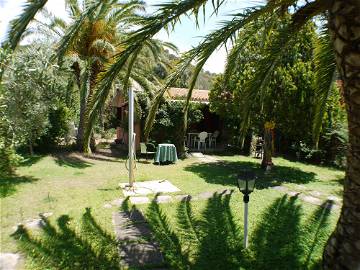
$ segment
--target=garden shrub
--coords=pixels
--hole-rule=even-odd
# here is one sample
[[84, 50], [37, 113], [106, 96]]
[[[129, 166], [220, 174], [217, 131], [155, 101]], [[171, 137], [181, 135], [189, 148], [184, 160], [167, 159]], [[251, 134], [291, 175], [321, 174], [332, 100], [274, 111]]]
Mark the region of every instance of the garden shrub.
[[101, 137], [105, 139], [113, 139], [116, 134], [116, 129], [114, 128], [108, 128], [110, 129], [106, 129], [100, 132], [101, 133]]
[[[180, 137], [179, 139], [179, 132], [180, 128], [183, 123], [183, 112], [184, 102], [178, 101], [165, 101], [160, 107], [156, 115], [156, 120], [153, 129], [151, 133], [151, 138], [159, 143], [168, 141], [173, 143], [177, 145], [182, 142]], [[202, 105], [201, 104], [191, 103], [189, 110], [188, 117], [188, 126], [192, 124], [200, 122], [203, 118], [202, 112], [200, 109]]]
[[0, 143], [0, 176], [8, 176], [14, 173], [16, 167], [19, 163], [21, 159], [21, 158], [18, 154], [17, 156], [15, 149], [11, 146], [5, 147], [5, 145]]
[[61, 105], [56, 108], [50, 109], [48, 116], [48, 123], [45, 135], [42, 135], [37, 143], [39, 149], [46, 149], [51, 148], [60, 144], [61, 139], [65, 138], [69, 131], [69, 127], [70, 115], [69, 110], [65, 105]]
[[0, 114], [0, 176], [7, 176], [13, 174], [20, 160], [20, 156], [16, 154], [13, 143], [14, 137], [12, 130], [11, 124], [8, 120], [4, 114]]

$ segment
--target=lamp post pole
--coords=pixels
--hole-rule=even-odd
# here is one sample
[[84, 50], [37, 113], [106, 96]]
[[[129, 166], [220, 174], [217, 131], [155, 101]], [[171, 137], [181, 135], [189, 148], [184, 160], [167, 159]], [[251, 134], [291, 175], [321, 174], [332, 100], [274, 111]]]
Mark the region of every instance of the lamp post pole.
[[239, 189], [243, 194], [244, 210], [244, 248], [246, 249], [248, 246], [248, 209], [249, 197], [250, 193], [254, 190], [256, 176], [251, 172], [243, 172], [242, 175], [239, 175], [237, 182]]
[[128, 91], [129, 106], [128, 127], [128, 143], [129, 149], [128, 147], [129, 153], [128, 152], [129, 158], [129, 183], [130, 187], [133, 187], [134, 181], [134, 145], [135, 141], [134, 134], [134, 92], [131, 86]]
[[248, 246], [248, 209], [249, 195], [244, 195], [244, 244], [245, 250]]

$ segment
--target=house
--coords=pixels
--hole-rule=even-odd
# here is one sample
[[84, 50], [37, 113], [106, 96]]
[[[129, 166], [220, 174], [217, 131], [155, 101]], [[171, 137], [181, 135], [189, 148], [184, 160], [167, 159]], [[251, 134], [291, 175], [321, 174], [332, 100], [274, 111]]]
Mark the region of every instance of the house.
[[[197, 102], [203, 104], [201, 110], [203, 114], [204, 119], [198, 123], [189, 126], [188, 129], [189, 132], [200, 132], [202, 131], [213, 132], [216, 130], [222, 130], [222, 125], [219, 116], [214, 113], [210, 112], [209, 103], [209, 95], [210, 91], [208, 90], [194, 89], [192, 93], [191, 102]], [[188, 88], [170, 88], [167, 92], [165, 96], [167, 98], [174, 101], [182, 101], [186, 100], [188, 92]]]
[[[116, 138], [115, 142], [118, 144], [128, 144], [128, 134], [127, 130], [128, 116], [128, 103], [125, 99], [120, 90], [121, 89], [117, 89], [116, 94], [113, 99], [111, 104], [114, 109], [115, 107], [116, 113], [117, 122], [116, 133]], [[137, 135], [142, 133], [141, 132], [141, 127], [139, 122], [135, 123], [134, 124], [134, 131]], [[136, 150], [140, 149], [140, 136], [136, 136], [135, 142]]]
[[[188, 132], [199, 132], [203, 131], [212, 132], [222, 129], [222, 123], [220, 120], [219, 116], [211, 112], [209, 108], [209, 90], [194, 89], [192, 95], [191, 102], [197, 102], [202, 104], [201, 109], [204, 117], [203, 120], [198, 123], [188, 126]], [[112, 101], [112, 105], [116, 110], [118, 122], [116, 143], [122, 143], [127, 144], [128, 140], [128, 135], [126, 131], [127, 129], [125, 124], [127, 121], [128, 104], [126, 100], [123, 96], [120, 90], [118, 89], [116, 94]], [[171, 101], [185, 101], [187, 97], [188, 92], [188, 88], [177, 88], [173, 87], [168, 89], [164, 96], [167, 99]], [[141, 128], [140, 123], [135, 123], [134, 128], [136, 134], [141, 134]], [[138, 150], [141, 139], [140, 136], [136, 136], [136, 146]], [[142, 91], [138, 89], [137, 91]]]

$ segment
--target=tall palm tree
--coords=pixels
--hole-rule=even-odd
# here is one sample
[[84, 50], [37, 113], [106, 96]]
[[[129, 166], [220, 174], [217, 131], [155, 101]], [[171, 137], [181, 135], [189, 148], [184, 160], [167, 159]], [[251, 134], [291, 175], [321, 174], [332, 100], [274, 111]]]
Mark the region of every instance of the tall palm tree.
[[144, 9], [144, 4], [139, 1], [134, 1], [121, 4], [114, 0], [103, 1], [93, 2], [95, 1], [84, 0], [81, 5], [78, 1], [66, 0], [66, 7], [72, 20], [69, 24], [54, 16], [51, 17], [51, 25], [53, 29], [60, 29], [61, 37], [57, 51], [60, 62], [65, 55], [70, 56], [74, 59], [71, 67], [73, 69], [80, 92], [80, 116], [78, 130], [77, 141], [78, 149], [87, 152], [91, 152], [89, 145], [89, 141], [91, 137], [91, 130], [88, 135], [85, 131], [86, 128], [92, 130], [93, 124], [89, 120], [89, 116], [91, 103], [97, 83], [97, 77], [100, 72], [104, 70], [105, 65], [111, 62], [111, 57], [115, 54], [120, 52], [123, 48], [120, 44], [131, 24], [132, 20], [137, 16], [135, 12]]
[[[47, 18], [46, 22], [36, 21], [38, 28], [48, 35], [49, 30], [59, 39], [57, 51], [57, 57], [60, 63], [65, 59], [70, 63], [76, 83], [80, 91], [80, 115], [77, 138], [78, 149], [87, 153], [91, 153], [90, 142], [93, 127], [99, 112], [103, 108], [108, 97], [111, 87], [99, 92], [95, 91], [97, 84], [97, 76], [112, 62], [113, 56], [119, 53], [124, 49], [121, 43], [125, 38], [130, 28], [136, 26], [140, 19], [139, 12], [144, 11], [144, 5], [142, 1], [134, 0], [127, 2], [120, 2], [116, 0], [97, 1], [83, 0], [81, 5], [80, 1], [66, 0], [65, 4], [71, 20], [70, 24], [43, 8], [42, 13]], [[163, 56], [164, 46], [176, 51], [176, 47], [170, 43], [151, 39], [146, 41], [138, 51], [138, 55], [118, 74], [117, 78], [121, 79], [124, 89], [128, 88], [130, 78], [138, 83], [147, 91], [155, 92], [157, 88], [161, 88], [160, 83], [147, 69], [159, 62], [166, 66]]]
[[[343, 204], [339, 220], [335, 230], [331, 236], [324, 251], [323, 260], [323, 269], [360, 269], [360, 145], [360, 26], [360, 0], [271, 0], [265, 4], [240, 10], [229, 20], [224, 22], [220, 28], [207, 35], [197, 47], [184, 54], [181, 61], [168, 79], [164, 88], [153, 98], [153, 104], [148, 117], [146, 127], [148, 131], [152, 125], [158, 105], [164, 92], [191, 63], [196, 62], [195, 72], [191, 78], [188, 97], [184, 110], [184, 123], [186, 123], [189, 101], [198, 75], [205, 62], [216, 49], [231, 39], [236, 47], [241, 51], [242, 44], [246, 44], [247, 39], [239, 39], [237, 34], [243, 27], [252, 23], [261, 16], [270, 18], [273, 13], [291, 9], [291, 22], [285, 26], [269, 48], [268, 57], [259, 62], [259, 67], [254, 78], [247, 88], [247, 95], [249, 99], [261, 95], [262, 91], [267, 85], [273, 71], [277, 65], [282, 54], [282, 48], [293, 46], [293, 34], [301, 29], [306, 22], [318, 16], [324, 16], [329, 37], [327, 54], [319, 55], [319, 59], [324, 62], [318, 64], [320, 78], [318, 80], [319, 92], [320, 99], [326, 97], [327, 86], [334, 77], [335, 66], [344, 83], [344, 97], [348, 114], [349, 142], [347, 161], [346, 178], [344, 184]], [[170, 2], [159, 6], [158, 10], [153, 15], [141, 19], [142, 27], [135, 31], [122, 43], [124, 50], [116, 56], [113, 62], [101, 76], [98, 86], [99, 92], [109, 89], [114, 81], [126, 65], [131, 70], [131, 64], [140, 52], [144, 42], [150, 39], [163, 28], [169, 30], [180, 20], [181, 16], [192, 15], [198, 26], [198, 16], [209, 0], [184, 0]], [[211, 1], [216, 15], [226, 0]], [[226, 70], [231, 70], [236, 61], [230, 57], [237, 54], [234, 51], [229, 57]], [[243, 119], [248, 119], [250, 107], [243, 109]], [[244, 120], [243, 131], [247, 128], [248, 123]], [[331, 59], [336, 59], [334, 65]]]
[[[110, 91], [111, 87], [97, 91], [98, 76], [105, 68], [105, 66], [113, 63], [113, 57], [121, 53], [124, 49], [122, 42], [126, 37], [130, 28], [141, 25], [142, 19], [138, 12], [145, 10], [144, 2], [138, 0], [134, 0], [127, 2], [120, 2], [117, 0], [95, 1], [83, 0], [83, 10], [77, 1], [67, 0], [66, 2], [70, 15], [73, 20], [70, 26], [66, 26], [66, 23], [55, 17], [52, 20], [52, 25], [57, 26], [65, 30], [59, 43], [58, 52], [58, 56], [60, 60], [67, 54], [74, 56], [84, 62], [84, 72], [81, 72], [79, 61], [74, 61], [72, 68], [79, 84], [80, 94], [80, 117], [77, 142], [80, 149], [86, 153], [91, 153], [90, 142], [93, 127], [98, 116], [104, 106]], [[153, 91], [159, 82], [156, 77], [151, 74], [144, 71], [157, 63], [161, 63], [166, 66], [164, 59], [161, 55], [165, 46], [176, 51], [177, 49], [173, 44], [153, 39], [148, 39], [138, 49], [136, 54], [123, 68], [117, 75], [121, 80], [124, 91], [130, 86], [131, 80], [135, 81], [148, 91]]]

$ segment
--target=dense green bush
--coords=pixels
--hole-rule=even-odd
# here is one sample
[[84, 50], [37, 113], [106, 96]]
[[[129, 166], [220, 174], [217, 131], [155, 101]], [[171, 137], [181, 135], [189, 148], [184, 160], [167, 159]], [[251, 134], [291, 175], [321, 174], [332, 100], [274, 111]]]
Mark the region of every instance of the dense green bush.
[[[183, 115], [183, 110], [184, 102], [178, 101], [165, 101], [160, 107], [156, 115], [156, 120], [151, 134], [151, 138], [159, 143], [164, 142], [171, 142], [177, 144], [178, 136], [180, 127], [183, 123], [182, 119]], [[189, 109], [188, 120], [188, 125], [202, 121], [203, 117], [200, 107], [202, 105], [198, 104], [192, 103]]]
[[14, 173], [16, 167], [19, 163], [21, 160], [21, 156], [17, 155], [15, 149], [11, 146], [5, 146], [4, 144], [0, 143], [0, 157], [1, 155], [0, 162], [0, 176], [8, 176]]
[[[152, 130], [150, 134], [150, 141], [153, 141], [157, 143], [170, 142], [176, 144], [181, 143], [179, 136], [179, 131], [183, 122], [183, 115], [184, 101], [179, 101], [163, 100], [156, 114], [155, 122]], [[141, 121], [142, 131], [145, 124], [146, 117], [148, 113], [150, 105], [150, 97], [145, 93], [137, 93], [137, 103], [140, 108], [138, 111], [138, 115], [141, 116]], [[199, 103], [191, 103], [190, 105], [188, 117], [188, 127], [192, 124], [200, 122], [204, 118], [201, 108], [203, 105]]]
[[4, 113], [6, 107], [3, 103], [4, 99], [2, 97], [2, 88], [0, 84], [0, 176], [7, 176], [13, 174], [15, 170], [15, 168], [18, 164], [20, 160], [20, 156], [17, 155], [15, 151], [13, 142], [14, 140], [14, 134], [12, 128], [11, 123], [6, 117]]
[[22, 148], [27, 147], [32, 155], [35, 147], [41, 144], [41, 148], [45, 148], [51, 145], [55, 145], [60, 142], [60, 138], [65, 136], [67, 132], [67, 123], [70, 115], [74, 115], [75, 108], [70, 109], [74, 111], [71, 114], [64, 104], [72, 99], [73, 88], [69, 86], [67, 78], [70, 70], [61, 68], [50, 61], [54, 52], [51, 46], [41, 43], [35, 43], [28, 47], [20, 47], [8, 62], [8, 67], [5, 71], [3, 79], [3, 83], [2, 102], [5, 106], [3, 112], [13, 129], [14, 136], [13, 143], [16, 148]]
[[51, 148], [58, 145], [61, 141], [61, 139], [64, 139], [67, 135], [69, 131], [70, 111], [68, 108], [63, 105], [59, 106], [60, 107], [50, 109], [48, 116], [48, 123], [45, 134], [43, 134], [37, 142], [38, 148], [42, 149], [46, 149]]

